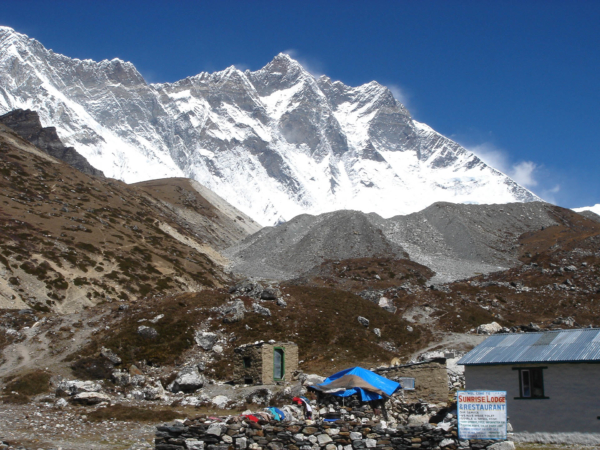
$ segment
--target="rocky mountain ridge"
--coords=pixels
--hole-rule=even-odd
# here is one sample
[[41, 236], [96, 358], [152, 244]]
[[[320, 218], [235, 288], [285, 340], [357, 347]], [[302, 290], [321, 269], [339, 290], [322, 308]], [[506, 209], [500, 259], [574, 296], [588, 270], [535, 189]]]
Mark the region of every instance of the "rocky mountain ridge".
[[5, 125], [0, 124], [0, 267], [0, 308], [17, 309], [33, 308], [39, 311], [54, 311], [66, 313], [89, 307], [101, 302], [139, 298], [149, 295], [201, 290], [226, 285], [231, 279], [224, 269], [225, 261], [218, 251], [261, 228], [253, 220], [192, 180], [162, 180], [133, 187], [119, 181], [82, 173], [31, 144]]
[[52, 156], [67, 163], [80, 171], [89, 175], [104, 177], [102, 171], [96, 169], [82, 156], [72, 147], [65, 147], [59, 139], [55, 127], [42, 127], [38, 114], [34, 111], [17, 109], [0, 116], [0, 122], [40, 149]]
[[385, 219], [375, 214], [366, 214], [356, 211], [337, 211], [317, 216], [303, 215], [275, 227], [266, 227], [226, 250], [225, 254], [231, 259], [233, 271], [244, 275], [270, 279], [289, 279], [298, 277], [327, 261], [361, 258], [374, 258], [409, 259], [434, 271], [433, 283], [447, 282], [480, 274], [503, 270], [520, 265], [518, 249], [518, 238], [521, 234], [557, 225], [557, 212], [564, 209], [542, 202], [514, 203], [502, 205], [466, 205], [438, 202], [417, 213]]
[[109, 176], [132, 182], [171, 177], [188, 177], [196, 180], [263, 225], [275, 224], [303, 213], [318, 214], [334, 210], [351, 209], [377, 213], [385, 217], [418, 211], [437, 201], [476, 203], [502, 203], [540, 199], [503, 174], [488, 166], [473, 154], [429, 127], [414, 120], [387, 88], [374, 81], [355, 88], [323, 76], [316, 79], [296, 61], [284, 54], [278, 55], [261, 70], [243, 72], [232, 66], [217, 73], [201, 73], [174, 83], [148, 84], [132, 64], [118, 60], [96, 62], [69, 58], [46, 49], [42, 44], [7, 27], [0, 27], [0, 113], [19, 108], [37, 110], [44, 125], [55, 125], [59, 136], [67, 145], [75, 147], [93, 165]]

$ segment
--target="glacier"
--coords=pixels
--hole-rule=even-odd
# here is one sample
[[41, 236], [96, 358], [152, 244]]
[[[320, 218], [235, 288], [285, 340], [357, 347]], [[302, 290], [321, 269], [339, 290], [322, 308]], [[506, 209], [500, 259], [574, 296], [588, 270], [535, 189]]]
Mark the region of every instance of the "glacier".
[[44, 126], [54, 126], [65, 145], [73, 147], [106, 175], [130, 183], [160, 178], [179, 177], [193, 178], [263, 225], [274, 225], [304, 213], [317, 214], [348, 208], [387, 217], [419, 211], [437, 201], [480, 204], [539, 201], [538, 197], [504, 174], [481, 161], [476, 155], [426, 125], [415, 120], [388, 88], [374, 81], [354, 88], [324, 76], [314, 77], [289, 55], [280, 54], [259, 71], [241, 71], [232, 66], [222, 71], [195, 75], [173, 83], [148, 84], [132, 64], [118, 59], [97, 61], [70, 58], [45, 48], [41, 43], [8, 27], [0, 27], [0, 114], [18, 108], [36, 110]]

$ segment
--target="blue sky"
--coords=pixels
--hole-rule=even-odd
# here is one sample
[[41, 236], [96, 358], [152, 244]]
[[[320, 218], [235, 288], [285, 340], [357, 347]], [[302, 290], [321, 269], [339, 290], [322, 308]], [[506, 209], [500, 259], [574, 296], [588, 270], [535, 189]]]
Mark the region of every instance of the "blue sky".
[[118, 57], [132, 62], [149, 82], [173, 81], [205, 71], [220, 70], [232, 65], [253, 70], [261, 68], [280, 52], [289, 52], [315, 74], [323, 74], [353, 86], [376, 80], [390, 87], [416, 118], [459, 142], [548, 201], [567, 207], [586, 206], [600, 203], [600, 86], [600, 1], [568, 1], [450, 1], [259, 1], [64, 1], [0, 0], [0, 23], [39, 40], [47, 47], [71, 57], [101, 59]]

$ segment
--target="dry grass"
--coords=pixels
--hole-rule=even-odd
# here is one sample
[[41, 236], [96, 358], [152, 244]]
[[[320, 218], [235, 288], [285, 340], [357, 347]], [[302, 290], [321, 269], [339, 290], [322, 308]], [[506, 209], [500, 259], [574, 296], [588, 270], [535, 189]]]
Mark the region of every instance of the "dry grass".
[[50, 380], [52, 375], [46, 371], [36, 370], [16, 377], [8, 379], [4, 389], [4, 394], [2, 398], [3, 403], [23, 404], [30, 401], [30, 397], [48, 392], [50, 389]]

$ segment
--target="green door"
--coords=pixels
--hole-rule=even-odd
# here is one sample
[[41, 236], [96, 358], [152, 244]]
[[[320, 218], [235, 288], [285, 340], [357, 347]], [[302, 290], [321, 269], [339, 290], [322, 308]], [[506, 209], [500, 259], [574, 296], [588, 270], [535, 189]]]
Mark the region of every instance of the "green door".
[[274, 380], [282, 380], [284, 377], [285, 369], [284, 350], [281, 348], [274, 348]]

